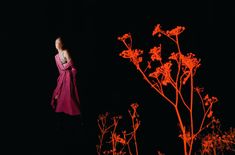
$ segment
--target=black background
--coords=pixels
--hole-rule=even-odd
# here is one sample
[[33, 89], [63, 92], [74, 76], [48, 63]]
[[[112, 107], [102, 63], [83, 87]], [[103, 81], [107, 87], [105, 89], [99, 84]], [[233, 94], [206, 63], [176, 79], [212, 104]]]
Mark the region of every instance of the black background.
[[[211, 0], [199, 1], [152, 1], [146, 0], [141, 2], [132, 0], [106, 1], [91, 0], [83, 1], [40, 1], [9, 1], [1, 4], [1, 28], [2, 62], [3, 103], [4, 127], [6, 131], [6, 141], [11, 151], [17, 151], [26, 154], [47, 154], [62, 149], [64, 143], [60, 135], [55, 132], [55, 118], [50, 106], [51, 95], [56, 83], [58, 74], [54, 59], [55, 52], [54, 43], [55, 37], [59, 34], [65, 34], [69, 40], [70, 46], [74, 52], [74, 57], [78, 66], [78, 84], [83, 113], [83, 127], [81, 139], [70, 138], [73, 143], [69, 149], [78, 154], [95, 154], [95, 146], [97, 142], [97, 127], [96, 120], [98, 115], [107, 111], [117, 114], [126, 112], [132, 102], [138, 102], [142, 122], [140, 132], [141, 154], [156, 154], [157, 149], [168, 154], [181, 154], [180, 141], [177, 137], [178, 131], [174, 112], [167, 103], [147, 85], [132, 64], [117, 55], [125, 48], [116, 38], [124, 33], [131, 32], [133, 36], [135, 48], [148, 49], [151, 45], [152, 38], [151, 34], [155, 25], [159, 23], [167, 28], [172, 28], [178, 25], [185, 26], [186, 30], [182, 35], [182, 47], [196, 54], [202, 61], [202, 65], [198, 72], [198, 80], [208, 93], [219, 98], [219, 103], [216, 110], [225, 129], [234, 126], [233, 98], [234, 90], [234, 63], [233, 59], [234, 47], [233, 39], [234, 33], [232, 22], [235, 15], [231, 5], [225, 2], [219, 2]], [[76, 144], [87, 148], [85, 152], [77, 149]]]

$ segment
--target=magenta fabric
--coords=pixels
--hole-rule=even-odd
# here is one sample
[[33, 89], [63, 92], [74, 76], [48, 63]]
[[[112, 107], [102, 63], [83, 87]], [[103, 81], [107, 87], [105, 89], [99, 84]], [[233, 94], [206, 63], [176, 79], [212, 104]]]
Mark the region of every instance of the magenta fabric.
[[[57, 80], [57, 85], [54, 91], [52, 96], [51, 105], [53, 108], [55, 112], [62, 112], [69, 115], [80, 115], [80, 104], [77, 87], [76, 82], [76, 78], [77, 70], [74, 66], [74, 64], [72, 60], [63, 65], [61, 61], [60, 62], [59, 54], [56, 54], [55, 57], [56, 64], [59, 71], [59, 76]], [[58, 95], [58, 97], [56, 101], [55, 96]]]

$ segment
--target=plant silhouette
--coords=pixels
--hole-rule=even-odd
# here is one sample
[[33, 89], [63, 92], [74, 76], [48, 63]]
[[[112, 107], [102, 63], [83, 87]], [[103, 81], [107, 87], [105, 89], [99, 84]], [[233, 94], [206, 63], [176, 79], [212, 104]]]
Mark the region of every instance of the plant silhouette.
[[[133, 103], [131, 104], [131, 108], [132, 109], [128, 110], [130, 118], [131, 118], [131, 122], [130, 127], [131, 125], [131, 131], [126, 131], [128, 130], [119, 125], [119, 121], [124, 118], [123, 117], [119, 115], [119, 116], [116, 115], [112, 116], [107, 112], [104, 114], [100, 114], [98, 117], [97, 121], [99, 129], [99, 134], [98, 136], [99, 140], [99, 144], [96, 145], [97, 153], [99, 155], [103, 154], [108, 155], [108, 154], [117, 155], [122, 155], [127, 154], [132, 155], [134, 151], [134, 155], [138, 155], [139, 150], [138, 152], [137, 135], [137, 131], [140, 125], [139, 115], [137, 111], [137, 109], [139, 105], [137, 103]], [[103, 145], [106, 144], [105, 146]]]
[[[129, 60], [133, 64], [143, 77], [143, 78], [151, 88], [163, 97], [171, 106], [174, 109], [180, 129], [179, 137], [182, 139], [184, 155], [190, 155], [196, 152], [194, 146], [195, 142], [201, 140], [201, 145], [200, 154], [216, 154], [216, 152], [227, 150], [233, 151], [234, 144], [235, 140], [234, 135], [234, 129], [232, 129], [228, 132], [223, 133], [219, 130], [215, 130], [215, 125], [219, 127], [220, 121], [215, 116], [213, 107], [217, 104], [218, 100], [217, 97], [204, 93], [204, 89], [196, 85], [195, 78], [196, 73], [201, 64], [201, 60], [197, 58], [195, 54], [191, 52], [186, 53], [180, 49], [180, 35], [185, 31], [185, 27], [181, 26], [177, 26], [170, 30], [163, 30], [160, 24], [157, 24], [154, 28], [152, 35], [159, 42], [157, 46], [152, 47], [148, 52], [148, 57], [146, 58], [143, 50], [133, 48], [133, 41], [131, 33], [127, 33], [117, 38], [125, 45], [126, 49], [120, 52], [121, 57]], [[166, 43], [161, 43], [163, 37], [167, 38], [170, 43], [166, 45]], [[163, 52], [166, 52], [167, 58], [163, 57]], [[208, 133], [209, 129], [212, 129], [212, 133]], [[174, 47], [169, 48], [173, 44]], [[198, 116], [200, 119], [198, 122]], [[220, 140], [216, 139], [220, 137]], [[168, 93], [173, 92], [175, 93]]]

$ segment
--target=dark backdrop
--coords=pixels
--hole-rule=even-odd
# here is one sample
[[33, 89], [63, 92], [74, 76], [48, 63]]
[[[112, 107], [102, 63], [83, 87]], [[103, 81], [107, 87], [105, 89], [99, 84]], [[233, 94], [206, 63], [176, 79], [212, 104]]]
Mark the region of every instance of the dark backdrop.
[[140, 111], [142, 123], [140, 128], [141, 150], [145, 154], [156, 154], [156, 149], [171, 155], [176, 152], [181, 153], [181, 147], [175, 144], [180, 144], [177, 138], [178, 129], [173, 111], [163, 99], [150, 88], [135, 69], [132, 64], [118, 56], [123, 47], [116, 37], [128, 32], [132, 32], [136, 48], [148, 49], [152, 38], [151, 33], [157, 22], [169, 28], [179, 25], [185, 26], [186, 30], [182, 37], [184, 41], [182, 46], [196, 54], [202, 61], [202, 65], [198, 72], [198, 80], [208, 93], [218, 97], [220, 102], [217, 106], [218, 114], [221, 118], [223, 125], [227, 128], [234, 125], [233, 99], [234, 85], [233, 37], [234, 33], [232, 23], [234, 12], [230, 4], [211, 0], [199, 1], [136, 1], [132, 0], [106, 1], [87, 0], [89, 1], [43, 1], [17, 2], [11, 1], [3, 3], [1, 11], [1, 42], [4, 56], [2, 65], [4, 98], [2, 104], [5, 105], [3, 111], [5, 125], [3, 126], [7, 131], [6, 145], [16, 148], [9, 151], [21, 151], [27, 154], [41, 154], [52, 153], [56, 150], [60, 150], [64, 143], [60, 135], [55, 132], [55, 117], [50, 105], [51, 96], [56, 83], [58, 74], [54, 59], [55, 52], [54, 43], [55, 37], [59, 34], [65, 35], [68, 39], [78, 70], [78, 83], [83, 115], [83, 127], [81, 138], [70, 138], [73, 143], [73, 152], [80, 154], [84, 154], [75, 147], [76, 143], [83, 146], [91, 154], [95, 154], [95, 146], [97, 142], [97, 125], [96, 120], [98, 115], [107, 111], [117, 114], [126, 112], [132, 102], [140, 103]]

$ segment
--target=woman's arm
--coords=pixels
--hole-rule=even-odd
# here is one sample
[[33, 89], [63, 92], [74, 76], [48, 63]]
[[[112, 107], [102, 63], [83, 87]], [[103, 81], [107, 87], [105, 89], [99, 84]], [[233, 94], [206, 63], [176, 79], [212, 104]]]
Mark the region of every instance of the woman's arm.
[[71, 58], [70, 54], [68, 50], [64, 50], [63, 53], [64, 51], [64, 57], [66, 58], [67, 64], [71, 59]]
[[71, 62], [72, 59], [70, 54], [68, 50], [64, 50], [64, 56], [66, 59], [67, 63], [65, 64], [64, 65], [65, 68], [70, 67], [71, 67], [71, 70], [74, 76], [75, 74], [76, 76], [77, 70], [74, 65], [72, 61]]

